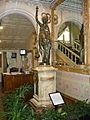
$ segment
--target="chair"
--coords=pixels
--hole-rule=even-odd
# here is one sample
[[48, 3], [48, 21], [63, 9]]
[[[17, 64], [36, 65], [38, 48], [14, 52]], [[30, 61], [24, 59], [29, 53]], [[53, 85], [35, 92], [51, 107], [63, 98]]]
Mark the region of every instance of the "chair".
[[11, 67], [13, 68], [10, 68], [10, 73], [13, 72], [18, 72], [19, 70], [19, 69], [15, 67]]

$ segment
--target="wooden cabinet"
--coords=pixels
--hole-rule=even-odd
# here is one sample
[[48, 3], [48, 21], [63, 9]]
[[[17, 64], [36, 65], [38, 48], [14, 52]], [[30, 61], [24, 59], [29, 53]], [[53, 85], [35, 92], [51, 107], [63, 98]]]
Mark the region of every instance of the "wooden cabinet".
[[33, 84], [33, 73], [29, 73], [31, 74], [18, 74], [12, 75], [14, 74], [10, 74], [6, 75], [8, 74], [3, 74], [2, 77], [2, 88], [3, 92], [8, 92], [14, 90], [16, 89], [14, 88], [17, 88], [24, 84], [28, 83], [29, 84]]

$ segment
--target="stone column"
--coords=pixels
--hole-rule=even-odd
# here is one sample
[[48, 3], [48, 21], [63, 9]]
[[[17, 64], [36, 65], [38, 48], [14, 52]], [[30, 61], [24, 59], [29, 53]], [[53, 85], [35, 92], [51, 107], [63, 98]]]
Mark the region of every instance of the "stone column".
[[53, 0], [53, 2], [52, 2], [50, 7], [51, 9], [51, 33], [52, 47], [52, 56], [51, 60], [52, 58], [51, 62], [54, 63], [56, 61], [56, 57], [55, 44], [55, 28], [54, 24], [55, 26], [54, 21], [55, 23], [54, 19], [55, 21], [54, 17], [54, 13], [57, 6], [61, 4], [61, 3], [65, 1], [66, 0]]
[[84, 7], [83, 13], [84, 25], [84, 43], [85, 57], [85, 63], [86, 65], [90, 65], [90, 0], [82, 0], [84, 1], [84, 5], [83, 3]]
[[55, 38], [54, 25], [54, 9], [51, 9], [51, 38], [52, 46], [52, 50], [51, 63], [54, 63], [55, 55], [56, 57], [54, 45]]

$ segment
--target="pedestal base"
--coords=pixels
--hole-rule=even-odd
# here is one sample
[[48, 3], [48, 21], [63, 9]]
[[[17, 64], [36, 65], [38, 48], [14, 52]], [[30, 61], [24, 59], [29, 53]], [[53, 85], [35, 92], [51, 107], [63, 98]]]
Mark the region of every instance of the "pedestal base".
[[32, 98], [29, 103], [30, 105], [30, 107], [31, 105], [33, 109], [37, 112], [41, 112], [47, 108], [53, 108], [53, 107], [52, 103], [46, 105], [42, 105], [39, 103], [42, 103], [38, 101], [33, 98]]
[[31, 104], [33, 108], [37, 110], [38, 109], [39, 111], [42, 107], [43, 110], [43, 108], [45, 109], [47, 107], [52, 107], [52, 103], [49, 97], [49, 93], [56, 92], [56, 68], [55, 68], [52, 66], [39, 66], [41, 67], [37, 67], [35, 70], [37, 74], [37, 76], [35, 80], [34, 81], [34, 94], [33, 99], [30, 100], [30, 104]]

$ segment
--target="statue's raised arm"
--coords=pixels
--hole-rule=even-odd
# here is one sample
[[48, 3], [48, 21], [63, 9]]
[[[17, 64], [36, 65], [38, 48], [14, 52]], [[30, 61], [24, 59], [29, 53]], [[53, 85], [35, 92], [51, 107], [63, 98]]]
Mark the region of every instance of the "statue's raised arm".
[[41, 25], [40, 21], [38, 19], [38, 9], [39, 9], [37, 5], [36, 7], [36, 14], [35, 19], [36, 17], [36, 22], [40, 25]]

